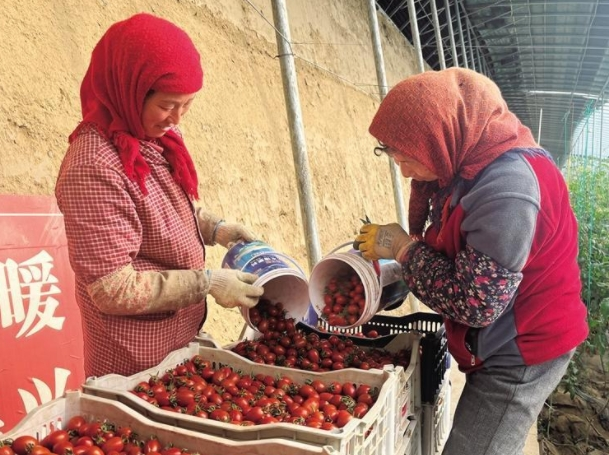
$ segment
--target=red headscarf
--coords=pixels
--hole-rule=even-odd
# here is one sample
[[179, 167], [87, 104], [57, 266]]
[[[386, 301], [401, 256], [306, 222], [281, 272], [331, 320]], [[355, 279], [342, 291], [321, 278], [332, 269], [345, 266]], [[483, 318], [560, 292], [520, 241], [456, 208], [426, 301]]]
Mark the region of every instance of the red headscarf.
[[[186, 94], [195, 93], [201, 89], [203, 81], [203, 72], [200, 61], [200, 56], [188, 35], [180, 28], [168, 21], [149, 14], [141, 13], [111, 26], [100, 40], [93, 51], [90, 64], [81, 86], [81, 102], [83, 121], [69, 137], [72, 143], [80, 128], [87, 124], [93, 124], [97, 130], [115, 145], [127, 176], [138, 184], [143, 193], [147, 194], [145, 180], [150, 170], [140, 151], [140, 140], [146, 139], [141, 119], [145, 98], [150, 90]], [[198, 198], [198, 179], [192, 159], [180, 135], [173, 131], [168, 131], [160, 140], [166, 158], [171, 165], [173, 178], [190, 197]]]
[[408, 157], [417, 161], [438, 176], [438, 181], [430, 182], [412, 181], [409, 208], [409, 229], [411, 236], [421, 237], [429, 213], [431, 196], [440, 189], [451, 185], [455, 178], [472, 179], [489, 164], [502, 154], [516, 147], [530, 148], [538, 147], [531, 133], [508, 108], [497, 86], [487, 77], [467, 69], [453, 68], [447, 70], [425, 72], [408, 78], [392, 88], [382, 102], [368, 131], [381, 142]]

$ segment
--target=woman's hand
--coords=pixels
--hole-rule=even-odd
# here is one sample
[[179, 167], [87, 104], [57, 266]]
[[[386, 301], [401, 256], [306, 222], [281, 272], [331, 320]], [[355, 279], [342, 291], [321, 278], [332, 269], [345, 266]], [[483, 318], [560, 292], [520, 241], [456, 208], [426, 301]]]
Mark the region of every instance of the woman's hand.
[[232, 244], [241, 241], [250, 242], [256, 239], [256, 236], [250, 231], [242, 225], [237, 223], [225, 223], [224, 221], [220, 221], [217, 226], [214, 241], [227, 248]]
[[209, 280], [209, 292], [214, 298], [218, 304], [225, 308], [232, 308], [239, 305], [250, 308], [256, 305], [259, 299], [264, 293], [264, 289], [260, 286], [254, 286], [253, 283], [258, 279], [257, 275], [230, 269], [218, 269], [216, 270], [208, 270], [207, 273]]
[[368, 260], [389, 259], [394, 259], [400, 261], [404, 256], [413, 240], [410, 237], [400, 225], [396, 223], [386, 225], [370, 224], [363, 225], [360, 229], [360, 233], [355, 239], [353, 245], [354, 249], [359, 250], [364, 258]]

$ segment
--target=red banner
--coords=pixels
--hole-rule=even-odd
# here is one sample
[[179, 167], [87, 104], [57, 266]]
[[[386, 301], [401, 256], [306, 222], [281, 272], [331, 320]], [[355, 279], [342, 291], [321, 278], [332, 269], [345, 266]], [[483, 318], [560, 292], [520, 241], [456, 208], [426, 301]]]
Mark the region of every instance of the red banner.
[[78, 389], [84, 381], [83, 358], [83, 345], [79, 310], [74, 297], [74, 277], [69, 262], [63, 219], [54, 198], [49, 196], [24, 196], [0, 195], [0, 433], [8, 431], [32, 409], [64, 394], [65, 390]]

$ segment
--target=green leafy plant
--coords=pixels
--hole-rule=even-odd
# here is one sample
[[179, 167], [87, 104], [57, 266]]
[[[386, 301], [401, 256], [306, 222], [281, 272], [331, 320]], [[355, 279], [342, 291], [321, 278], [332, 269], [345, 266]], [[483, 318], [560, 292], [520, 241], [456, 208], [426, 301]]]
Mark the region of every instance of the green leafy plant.
[[571, 199], [579, 224], [579, 254], [578, 259], [581, 271], [582, 287], [582, 298], [587, 307], [590, 332], [588, 337], [573, 360], [561, 384], [572, 396], [585, 371], [579, 361], [582, 352], [599, 355], [604, 371], [606, 370], [603, 360], [608, 349], [609, 313], [609, 194], [609, 163], [606, 159], [574, 156], [571, 161], [568, 173], [568, 182]]

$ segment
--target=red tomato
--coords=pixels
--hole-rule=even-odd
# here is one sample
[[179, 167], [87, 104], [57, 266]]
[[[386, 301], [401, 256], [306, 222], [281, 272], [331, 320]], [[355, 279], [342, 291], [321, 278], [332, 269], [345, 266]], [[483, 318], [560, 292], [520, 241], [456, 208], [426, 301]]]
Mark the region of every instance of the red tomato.
[[68, 432], [64, 430], [55, 430], [45, 437], [41, 442], [41, 444], [51, 450], [55, 444], [62, 442], [69, 442], [70, 436]]
[[183, 407], [187, 406], [195, 401], [195, 393], [190, 389], [182, 385], [177, 391], [176, 396], [176, 400], [178, 405]]
[[105, 455], [104, 451], [98, 446], [90, 446], [92, 447], [87, 447], [87, 448], [83, 453], [83, 455]]
[[51, 451], [46, 447], [41, 445], [36, 445], [32, 447], [31, 447], [29, 451], [28, 452], [29, 455], [50, 455]]
[[325, 421], [325, 422], [322, 423], [321, 429], [329, 431], [334, 430], [338, 428], [334, 423]]
[[107, 454], [113, 451], [117, 452], [121, 452], [124, 448], [124, 443], [122, 437], [118, 436], [114, 436], [106, 440], [102, 445], [102, 450]]
[[299, 395], [305, 398], [308, 398], [314, 396], [318, 396], [318, 394], [315, 390], [311, 385], [305, 384], [300, 387], [299, 391]]
[[348, 423], [353, 417], [354, 416], [347, 411], [345, 410], [339, 410], [337, 416], [335, 423], [337, 427], [341, 428], [348, 424]]
[[102, 435], [103, 431], [102, 424], [99, 422], [95, 422], [88, 424], [88, 426], [86, 435], [92, 438], [95, 438]]
[[374, 403], [374, 399], [372, 397], [369, 393], [363, 393], [357, 397], [357, 402], [359, 403], [363, 403], [369, 406], [370, 406]]
[[157, 439], [153, 437], [145, 441], [143, 448], [143, 453], [145, 454], [149, 454], [153, 452], [160, 452], [162, 449], [161, 444], [158, 439]]
[[329, 419], [333, 422], [336, 420], [338, 414], [338, 410], [336, 405], [331, 404], [326, 404], [322, 409], [322, 411], [326, 416]]
[[337, 381], [332, 381], [327, 387], [328, 392], [339, 395], [342, 394], [342, 388], [343, 388], [341, 383]]
[[369, 338], [377, 338], [379, 336], [378, 331], [374, 330], [371, 330], [365, 335]]
[[255, 406], [250, 409], [245, 415], [245, 419], [249, 421], [251, 421], [257, 424], [264, 416], [264, 412], [260, 406]]
[[308, 398], [303, 402], [302, 407], [306, 408], [309, 412], [309, 413], [313, 413], [319, 410], [320, 399], [317, 397], [311, 397], [309, 398]]
[[323, 424], [323, 420], [312, 418], [311, 418], [306, 421], [306, 426], [307, 426], [311, 428], [321, 429], [321, 428]]
[[342, 394], [348, 396], [352, 398], [356, 398], [355, 397], [356, 388], [354, 384], [349, 382], [345, 382], [342, 387]]
[[127, 442], [129, 443], [125, 444], [124, 451], [127, 455], [142, 455], [141, 447], [137, 444], [133, 442]]
[[257, 423], [262, 424], [267, 424], [274, 423], [278, 423], [279, 421], [278, 419], [274, 417], [269, 415], [266, 415]]
[[309, 416], [310, 412], [307, 408], [300, 406], [298, 406], [291, 410], [291, 416], [301, 418], [306, 420]]
[[326, 391], [326, 384], [323, 382], [319, 380], [312, 380], [310, 384], [316, 392], [320, 394]]
[[236, 409], [232, 409], [234, 410], [229, 411], [230, 421], [233, 422], [239, 422], [243, 421], [243, 412]]
[[224, 422], [230, 422], [231, 419], [229, 414], [230, 413], [223, 409], [215, 409], [209, 414], [209, 418], [213, 420]]
[[59, 442], [52, 447], [52, 451], [54, 454], [61, 455], [72, 455], [74, 446], [71, 442], [67, 441], [62, 441], [64, 442]]
[[86, 424], [86, 421], [84, 417], [79, 415], [76, 415], [69, 419], [66, 428], [69, 431], [78, 431], [80, 427], [84, 424]]
[[362, 418], [365, 416], [369, 409], [368, 405], [364, 403], [358, 403], [353, 409], [353, 416], [357, 418]]
[[25, 435], [16, 438], [11, 445], [12, 450], [18, 455], [27, 455], [33, 447], [39, 445], [39, 441], [35, 438], [29, 435]]
[[94, 445], [94, 442], [92, 438], [88, 436], [80, 436], [82, 437], [78, 438], [74, 444], [74, 446], [80, 446], [89, 447]]
[[0, 455], [14, 455], [15, 453], [10, 446], [6, 445], [7, 446], [0, 446]]

